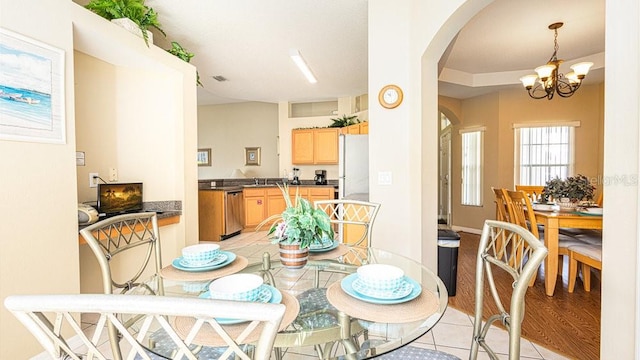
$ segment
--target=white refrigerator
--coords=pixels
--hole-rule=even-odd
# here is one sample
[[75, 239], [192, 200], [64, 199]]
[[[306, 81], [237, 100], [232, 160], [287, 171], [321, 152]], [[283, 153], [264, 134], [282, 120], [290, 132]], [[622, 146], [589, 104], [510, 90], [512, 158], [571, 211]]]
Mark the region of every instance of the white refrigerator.
[[368, 201], [369, 188], [369, 160], [368, 135], [339, 135], [339, 165], [338, 169], [339, 183], [339, 199], [343, 198]]

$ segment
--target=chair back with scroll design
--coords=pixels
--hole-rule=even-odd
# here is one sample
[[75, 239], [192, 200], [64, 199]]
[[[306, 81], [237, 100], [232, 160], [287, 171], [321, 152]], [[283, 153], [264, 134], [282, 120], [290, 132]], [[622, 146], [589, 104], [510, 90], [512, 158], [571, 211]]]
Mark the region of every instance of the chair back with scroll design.
[[[15, 295], [5, 298], [5, 306], [36, 338], [53, 359], [113, 359], [108, 347], [100, 346], [105, 327], [115, 327], [122, 333], [122, 343], [127, 343], [127, 359], [159, 359], [151, 351], [151, 335], [162, 333], [165, 340], [161, 345], [173, 352], [172, 359], [198, 359], [191, 351], [200, 351], [199, 357], [225, 359], [230, 356], [246, 360], [252, 359], [244, 350], [253, 351], [253, 360], [268, 360], [285, 311], [284, 304], [227, 301], [208, 299], [137, 295], [101, 294], [76, 294], [72, 295]], [[96, 330], [90, 337], [84, 333], [77, 314], [99, 315]], [[206, 357], [198, 339], [204, 335], [210, 341], [219, 341], [216, 357]], [[222, 327], [215, 318], [230, 318], [248, 321], [229, 327]], [[119, 319], [122, 314], [139, 319], [140, 326], [128, 327]], [[254, 344], [250, 348], [241, 344]]]
[[[480, 346], [485, 350], [491, 359], [499, 359], [485, 340], [487, 333], [495, 321], [500, 321], [505, 327], [509, 334], [509, 360], [516, 360], [520, 358], [521, 325], [524, 317], [525, 305], [525, 297], [529, 282], [536, 273], [538, 268], [547, 255], [547, 249], [532, 233], [522, 226], [500, 221], [486, 220], [482, 231], [476, 261], [476, 277], [475, 294], [476, 298], [473, 335], [470, 358], [476, 360]], [[495, 308], [484, 306], [485, 284], [489, 287], [490, 293], [498, 310], [496, 314], [484, 317], [488, 320], [483, 324], [484, 309]], [[512, 287], [498, 290], [493, 276], [510, 276], [513, 280]], [[508, 312], [500, 299], [508, 299], [509, 304]], [[517, 256], [515, 249], [525, 249], [523, 256]], [[494, 275], [494, 271], [505, 272]], [[500, 293], [508, 290], [510, 294]]]
[[348, 263], [361, 265], [366, 262], [367, 252], [366, 248], [372, 246], [372, 228], [381, 204], [363, 201], [342, 199], [336, 199], [334, 200], [323, 200], [315, 201], [314, 205], [316, 209], [320, 209], [327, 213], [333, 226], [336, 234], [335, 239], [349, 247], [349, 253], [343, 256], [342, 260]]
[[[113, 294], [115, 288], [122, 294], [128, 293], [132, 291], [162, 295], [164, 290], [161, 276], [156, 276], [156, 286], [140, 281], [142, 276], [149, 276], [153, 274], [159, 274], [162, 267], [159, 233], [156, 214], [152, 212], [144, 212], [113, 216], [82, 229], [80, 233], [95, 255], [101, 271], [104, 294]], [[117, 360], [122, 359], [118, 341], [119, 337], [117, 328], [110, 323], [108, 325], [113, 357]], [[126, 257], [127, 261], [118, 264], [117, 268], [111, 267], [115, 258], [122, 259], [124, 254], [132, 254]], [[153, 256], [155, 268], [152, 273], [148, 269]], [[137, 320], [134, 318], [127, 321], [127, 326]]]

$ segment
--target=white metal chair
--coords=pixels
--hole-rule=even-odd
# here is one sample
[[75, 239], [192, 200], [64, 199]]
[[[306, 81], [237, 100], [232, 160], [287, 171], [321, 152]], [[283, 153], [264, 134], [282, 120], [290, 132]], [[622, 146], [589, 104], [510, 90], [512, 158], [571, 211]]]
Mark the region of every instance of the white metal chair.
[[[158, 276], [155, 288], [139, 280], [142, 276], [147, 277], [155, 274], [159, 274], [162, 267], [159, 233], [156, 214], [152, 212], [143, 212], [115, 216], [95, 223], [81, 230], [80, 234], [90, 247], [96, 258], [101, 271], [104, 294], [113, 294], [115, 289], [122, 294], [135, 292], [146, 294], [163, 294], [163, 288], [162, 279]], [[109, 325], [109, 333], [114, 359], [118, 360], [122, 359], [118, 345], [118, 332], [115, 327]], [[116, 258], [121, 259], [125, 253], [134, 255], [127, 258], [126, 265], [113, 269], [112, 264]], [[153, 256], [154, 269], [150, 264]], [[132, 261], [131, 257], [139, 256]]]
[[[471, 348], [470, 359], [477, 359], [479, 347], [483, 348], [491, 359], [498, 359], [497, 355], [486, 342], [485, 338], [492, 324], [496, 321], [501, 321], [509, 333], [509, 360], [516, 360], [520, 358], [521, 325], [524, 317], [525, 306], [524, 301], [529, 282], [536, 273], [539, 266], [547, 255], [547, 249], [530, 231], [523, 227], [518, 225], [500, 221], [486, 220], [483, 229], [478, 250], [476, 262], [476, 283], [475, 294], [476, 298], [473, 337]], [[494, 277], [494, 270], [501, 270], [513, 278], [511, 294], [500, 294], [495, 284]], [[489, 316], [486, 322], [482, 324], [484, 309], [485, 278], [498, 311], [496, 314]], [[501, 296], [509, 300], [509, 311], [506, 310], [501, 300]]]
[[375, 219], [380, 208], [380, 204], [371, 202], [343, 199], [336, 199], [334, 200], [320, 200], [314, 202], [315, 208], [325, 211], [329, 216], [336, 232], [336, 240], [350, 247], [352, 257], [346, 256], [345, 261], [360, 264], [366, 254], [366, 248], [372, 245], [372, 226]]
[[[99, 294], [77, 294], [73, 295], [18, 295], [10, 296], [5, 299], [5, 306], [36, 338], [52, 358], [81, 360], [88, 359], [112, 359], [110, 351], [98, 346], [103, 330], [110, 324], [120, 331], [123, 339], [129, 346], [127, 358], [158, 359], [143, 342], [148, 336], [156, 331], [161, 331], [166, 334], [165, 338], [171, 342], [176, 351], [172, 357], [178, 359], [198, 359], [190, 350], [194, 338], [199, 331], [212, 329], [224, 342], [226, 348], [220, 358], [225, 359], [234, 355], [238, 358], [248, 360], [252, 358], [239, 345], [250, 343], [256, 346], [251, 348], [255, 360], [266, 360], [270, 358], [273, 344], [285, 311], [285, 306], [281, 304], [272, 304], [205, 299], [139, 295]], [[99, 318], [94, 334], [90, 338], [83, 333], [78, 314], [98, 314]], [[214, 319], [218, 318], [231, 318], [248, 321], [233, 327], [246, 325], [242, 331], [229, 332]], [[187, 330], [189, 336], [178, 335], [186, 330], [178, 331], [172, 323], [176, 317], [193, 319], [193, 326]], [[120, 314], [141, 317], [135, 330], [127, 326], [118, 319]]]

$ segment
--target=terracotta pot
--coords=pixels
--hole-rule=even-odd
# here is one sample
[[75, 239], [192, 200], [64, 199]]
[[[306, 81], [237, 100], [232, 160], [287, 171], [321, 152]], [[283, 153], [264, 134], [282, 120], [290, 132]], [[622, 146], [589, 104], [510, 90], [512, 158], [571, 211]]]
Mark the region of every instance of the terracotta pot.
[[304, 267], [306, 264], [308, 259], [309, 249], [307, 248], [301, 249], [298, 244], [293, 245], [279, 244], [280, 260], [283, 266], [287, 268], [294, 269], [298, 269]]

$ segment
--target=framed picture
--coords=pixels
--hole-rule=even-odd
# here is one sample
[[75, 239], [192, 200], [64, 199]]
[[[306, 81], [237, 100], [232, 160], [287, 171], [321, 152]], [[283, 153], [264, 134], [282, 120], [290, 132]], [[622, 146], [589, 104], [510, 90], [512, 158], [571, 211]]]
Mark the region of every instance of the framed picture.
[[245, 165], [249, 166], [253, 165], [254, 166], [260, 166], [260, 147], [245, 147]]
[[211, 151], [210, 147], [205, 149], [198, 149], [197, 158], [197, 162], [198, 166], [211, 166]]
[[0, 140], [10, 140], [66, 144], [64, 85], [64, 51], [5, 29], [0, 28], [0, 56], [3, 60], [0, 66]]

